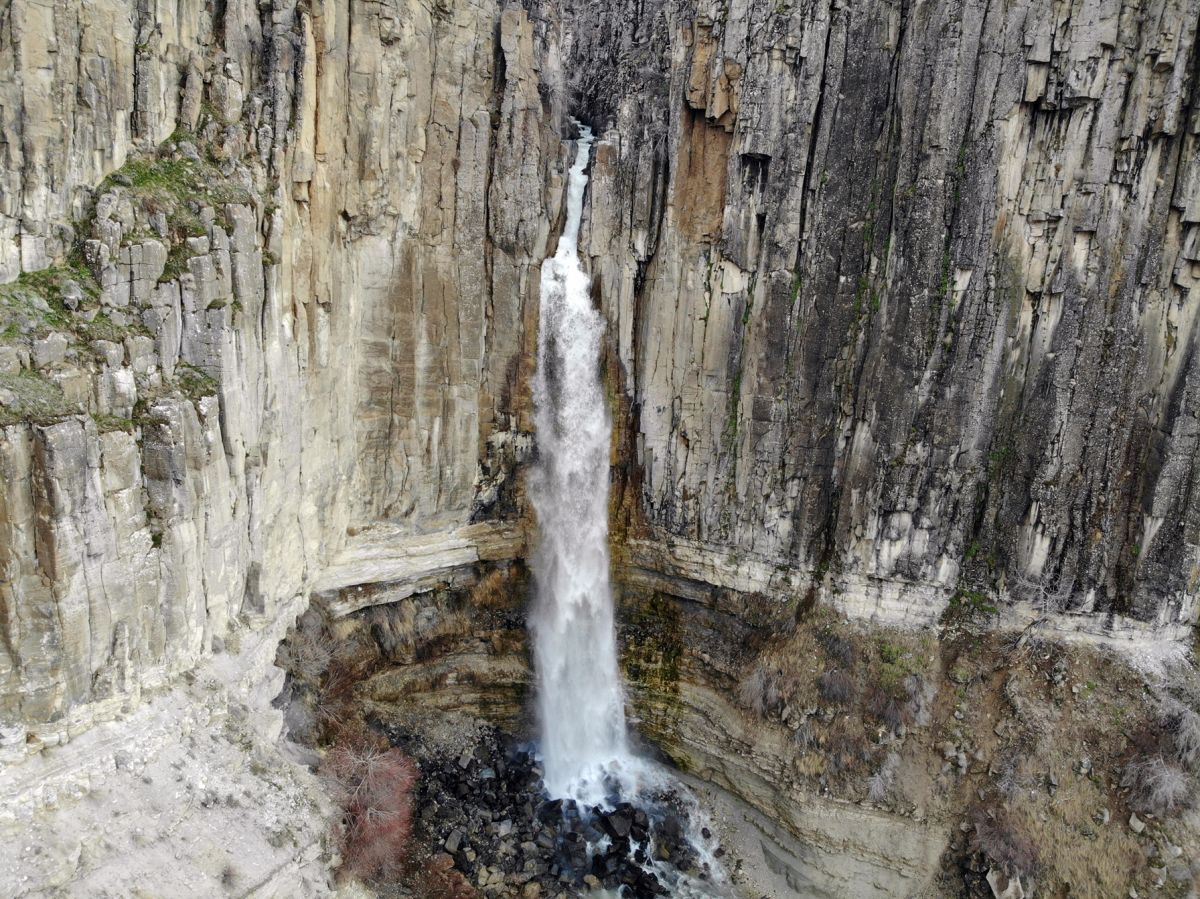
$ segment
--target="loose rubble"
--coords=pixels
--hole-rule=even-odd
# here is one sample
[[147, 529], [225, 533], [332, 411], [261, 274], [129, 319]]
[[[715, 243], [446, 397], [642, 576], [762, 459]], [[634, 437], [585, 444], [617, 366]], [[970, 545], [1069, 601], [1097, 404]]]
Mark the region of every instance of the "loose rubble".
[[546, 799], [542, 785], [542, 771], [530, 747], [491, 726], [478, 729], [475, 742], [456, 754], [424, 743], [401, 725], [384, 725], [389, 740], [414, 756], [420, 767], [420, 779], [413, 798], [417, 816], [414, 840], [433, 855], [447, 854], [456, 868], [486, 897], [572, 897], [601, 888], [634, 899], [682, 895], [722, 895], [712, 881], [713, 873], [688, 838], [693, 828], [718, 859], [723, 854], [708, 828], [699, 829], [690, 818], [687, 797], [669, 788], [646, 796], [639, 803], [617, 802], [610, 808], [582, 808], [572, 801]]

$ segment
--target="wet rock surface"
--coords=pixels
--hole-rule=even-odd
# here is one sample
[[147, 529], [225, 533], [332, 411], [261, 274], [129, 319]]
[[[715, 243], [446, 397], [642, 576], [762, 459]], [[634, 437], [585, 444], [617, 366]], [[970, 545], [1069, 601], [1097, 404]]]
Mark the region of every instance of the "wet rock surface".
[[[456, 869], [485, 896], [572, 897], [602, 889], [633, 899], [661, 896], [704, 895], [713, 873], [689, 838], [694, 829], [711, 846], [712, 831], [692, 820], [684, 794], [669, 789], [647, 795], [637, 803], [615, 802], [609, 809], [580, 807], [572, 800], [549, 800], [542, 789], [542, 770], [527, 744], [493, 727], [480, 726], [456, 747], [445, 742], [431, 746], [404, 725], [392, 723], [382, 726], [389, 739], [417, 759], [421, 775], [413, 796], [416, 816], [414, 840], [436, 856], [448, 856]], [[715, 847], [713, 855], [720, 859], [724, 851]], [[714, 886], [710, 895], [721, 895]]]

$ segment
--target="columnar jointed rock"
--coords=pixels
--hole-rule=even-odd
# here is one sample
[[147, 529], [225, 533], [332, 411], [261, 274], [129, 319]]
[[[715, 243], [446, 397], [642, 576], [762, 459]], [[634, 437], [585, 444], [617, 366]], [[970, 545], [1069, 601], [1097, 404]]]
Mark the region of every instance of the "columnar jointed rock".
[[590, 247], [631, 407], [625, 466], [640, 466], [640, 504], [657, 539], [736, 556], [765, 568], [792, 567], [844, 589], [839, 602], [858, 612], [933, 618], [956, 587], [982, 587], [1046, 610], [1125, 614], [1183, 636], [1195, 615], [1200, 551], [1200, 492], [1196, 491], [1198, 342], [1193, 311], [1200, 299], [1200, 6], [1193, 0], [1042, 5], [696, 2], [574, 5], [571, 71], [606, 131], [596, 155]]
[[0, 516], [0, 714], [51, 743], [196, 663], [239, 629], [272, 621], [278, 603], [305, 593], [352, 528], [383, 516], [409, 532], [428, 532], [518, 512], [514, 470], [529, 448], [528, 390], [538, 274], [557, 207], [561, 165], [557, 108], [542, 105], [539, 69], [555, 32], [514, 4], [463, 1], [434, 9], [419, 3], [192, 3], [134, 11], [106, 3], [46, 6], [18, 0], [2, 21], [0, 108], [6, 137], [0, 215], [0, 281], [23, 275], [11, 291], [18, 328], [4, 331]]
[[1116, 612], [1178, 637], [1194, 619], [1200, 554], [1196, 313], [1200, 299], [1200, 0], [975, 3], [503, 0], [129, 3], [13, 0], [0, 17], [0, 713], [4, 761], [69, 737], [239, 640], [268, 633], [282, 603], [291, 611], [359, 527], [379, 521], [415, 540], [522, 513], [517, 470], [530, 448], [529, 392], [539, 266], [561, 213], [564, 113], [577, 112], [605, 131], [596, 151], [585, 237], [615, 348], [621, 529], [639, 577], [794, 598], [818, 581], [848, 610], [928, 622], [955, 590], [982, 590], [1108, 626]]

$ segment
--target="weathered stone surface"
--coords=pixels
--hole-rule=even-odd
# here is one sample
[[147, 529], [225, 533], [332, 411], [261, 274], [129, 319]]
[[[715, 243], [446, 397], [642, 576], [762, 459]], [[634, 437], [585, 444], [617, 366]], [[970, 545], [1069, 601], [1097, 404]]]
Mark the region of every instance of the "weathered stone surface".
[[1043, 610], [1132, 616], [1181, 637], [1195, 617], [1200, 528], [1195, 481], [1196, 443], [1196, 169], [1200, 165], [1195, 2], [1027, 4], [1009, 6], [710, 2], [569, 4], [576, 36], [568, 69], [599, 127], [588, 244], [632, 416], [623, 422], [628, 497], [659, 543], [682, 539], [771, 568], [781, 566], [848, 595], [885, 589], [910, 595], [883, 617], [936, 615], [956, 587], [980, 588]]
[[[116, 175], [98, 195], [84, 250], [112, 322], [145, 325], [101, 371], [75, 365], [54, 334], [32, 345], [33, 365], [52, 371], [68, 408], [137, 421], [146, 521], [126, 539], [66, 539], [109, 508], [87, 484], [105, 468], [87, 423], [6, 431], [6, 705], [32, 723], [89, 703], [94, 678], [111, 667], [129, 670], [128, 690], [192, 666], [237, 614], [264, 616], [319, 575], [353, 527], [384, 518], [415, 534], [453, 531], [474, 517], [517, 514], [514, 468], [527, 452], [529, 368], [536, 331], [536, 273], [560, 210], [563, 115], [572, 107], [607, 129], [596, 151], [587, 237], [629, 415], [619, 415], [623, 509], [670, 572], [681, 552], [759, 589], [758, 568], [778, 590], [832, 589], [849, 612], [915, 622], [932, 620], [955, 588], [983, 588], [1039, 611], [1114, 613], [1176, 637], [1194, 618], [1200, 517], [1192, 487], [1197, 434], [1192, 397], [1197, 213], [1194, 1], [1163, 2], [1147, 13], [1077, 0], [1070, 10], [788, 6], [648, 3], [610, 11], [569, 3], [524, 7], [468, 0], [433, 10], [420, 5], [280, 7], [267, 21], [244, 4], [151, 13], [16, 3], [3, 56], [12, 127], [2, 177], [22, 207], [4, 210], [1, 263], [7, 276], [63, 257], [69, 220], [87, 210], [91, 185], [184, 126], [204, 132], [177, 144], [174, 159], [203, 161], [197, 141], [244, 200], [196, 202], [185, 239]], [[213, 380], [207, 410], [154, 395], [194, 370]], [[80, 610], [89, 635], [72, 635], [58, 608]], [[78, 60], [55, 51], [58, 42], [84, 48]], [[76, 283], [69, 300], [90, 315]]]
[[[317, 586], [349, 531], [383, 518], [399, 535], [452, 533], [478, 515], [515, 515], [515, 468], [527, 454], [529, 349], [536, 338], [537, 274], [560, 198], [558, 111], [544, 109], [538, 89], [545, 34], [520, 6], [471, 1], [433, 9], [420, 3], [280, 5], [265, 18], [248, 2], [132, 12], [101, 3], [54, 8], [18, 1], [5, 22], [12, 39], [0, 49], [6, 122], [3, 195], [24, 205], [0, 211], [0, 270], [3, 280], [65, 258], [70, 221], [78, 218], [84, 260], [98, 281], [98, 305], [74, 285], [70, 298], [82, 318], [120, 332], [80, 347], [59, 332], [11, 348], [5, 371], [19, 372], [22, 352], [55, 380], [75, 418], [5, 427], [0, 454], [5, 475], [0, 493], [0, 629], [0, 714], [61, 735], [191, 667], [220, 644], [234, 619], [271, 622], [278, 604]], [[485, 538], [471, 558], [513, 556], [523, 543], [518, 530], [506, 549]], [[180, 191], [175, 181], [198, 170], [200, 188]], [[80, 57], [55, 51], [58, 45], [84, 48]], [[507, 127], [491, 127], [502, 107]]]
[[[0, 339], [0, 749], [7, 763], [53, 750], [203, 665], [237, 667], [230, 641], [267, 637], [317, 589], [351, 619], [458, 579], [480, 562], [523, 553], [521, 467], [532, 451], [529, 385], [536, 341], [538, 272], [560, 218], [567, 114], [592, 120], [598, 132], [583, 239], [611, 333], [618, 553], [630, 584], [687, 583], [686, 591], [829, 599], [847, 613], [914, 625], [933, 622], [957, 589], [982, 590], [1017, 620], [1138, 640], [1182, 639], [1195, 621], [1200, 577], [1196, 310], [1200, 308], [1200, 0], [973, 3], [503, 0], [129, 3], [13, 0], [0, 19], [0, 281], [70, 265], [59, 295], [65, 321]], [[923, 837], [904, 850], [914, 878], [929, 865]], [[506, 648], [505, 683], [524, 684], [518, 650]], [[493, 661], [477, 646], [469, 660], [480, 673]], [[180, 191], [179, 169], [205, 173]], [[379, 599], [354, 590], [389, 583]]]
[[[33, 817], [54, 832], [74, 801], [97, 784], [113, 747], [142, 745], [149, 737], [138, 714], [162, 689], [220, 743], [222, 723], [180, 683], [211, 669], [230, 679], [258, 729], [215, 753], [257, 744], [270, 768], [286, 764], [272, 747], [282, 718], [269, 704], [282, 687], [271, 664], [280, 634], [316, 587], [369, 582], [372, 570], [337, 574], [374, 533], [428, 537], [432, 565], [510, 558], [522, 552], [517, 468], [531, 450], [528, 382], [536, 325], [538, 271], [561, 199], [560, 101], [543, 103], [540, 72], [550, 36], [520, 5], [485, 2], [290, 3], [58, 4], [17, 0], [0, 20], [0, 283], [53, 265], [70, 276], [59, 297], [69, 319], [65, 346], [38, 324], [0, 341], [4, 376], [27, 378], [36, 358], [40, 407], [5, 387], [0, 435], [0, 744], [8, 774], [0, 788], [0, 803], [24, 817], [0, 830], [7, 858]], [[85, 817], [37, 868], [20, 863], [0, 873], [7, 892], [49, 889], [69, 878], [79, 892], [179, 891], [171, 877], [213, 877], [207, 857], [188, 847], [197, 869], [161, 863], [181, 851], [170, 830], [147, 832], [143, 843], [110, 851]], [[254, 870], [238, 870], [238, 883], [291, 895], [323, 892], [328, 861], [312, 838], [324, 830], [320, 809], [289, 858], [259, 846]], [[246, 825], [270, 836], [272, 803], [252, 798], [279, 785], [249, 776], [246, 795], [264, 813]], [[416, 580], [443, 577], [392, 549], [374, 564], [402, 568]], [[99, 756], [79, 741], [110, 718], [134, 715], [105, 731]], [[35, 318], [57, 307], [35, 296]], [[8, 395], [28, 419], [12, 421]], [[200, 843], [219, 844], [203, 821]]]

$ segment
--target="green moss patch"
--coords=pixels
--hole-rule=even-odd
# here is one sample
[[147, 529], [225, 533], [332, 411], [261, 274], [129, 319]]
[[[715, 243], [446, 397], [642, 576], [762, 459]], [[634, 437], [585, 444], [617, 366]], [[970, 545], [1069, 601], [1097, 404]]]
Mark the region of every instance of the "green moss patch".
[[669, 736], [677, 729], [682, 712], [679, 695], [683, 649], [682, 626], [677, 605], [662, 594], [627, 591], [621, 606], [620, 645], [620, 663], [624, 677], [634, 695], [634, 703], [642, 720], [641, 731], [651, 739], [662, 743], [671, 742]]
[[15, 394], [16, 402], [12, 405], [0, 405], [0, 425], [8, 425], [26, 422], [41, 424], [53, 423], [78, 412], [67, 401], [61, 389], [53, 382], [33, 372], [25, 371], [18, 374], [0, 374], [0, 394]]
[[229, 203], [249, 204], [254, 198], [244, 185], [227, 175], [209, 158], [193, 159], [177, 154], [169, 141], [157, 154], [132, 158], [101, 182], [100, 191], [116, 190], [131, 197], [147, 220], [162, 213], [167, 221], [168, 259], [160, 280], [174, 280], [187, 270], [187, 238], [206, 237], [208, 230], [202, 215], [206, 208], [219, 209]]
[[83, 265], [61, 265], [34, 272], [26, 272], [13, 282], [0, 286], [0, 340], [16, 341], [41, 337], [52, 330], [70, 328], [78, 321], [67, 308], [64, 302], [64, 293], [73, 281], [83, 293], [82, 304], [94, 303], [99, 295], [99, 288], [90, 272]]

